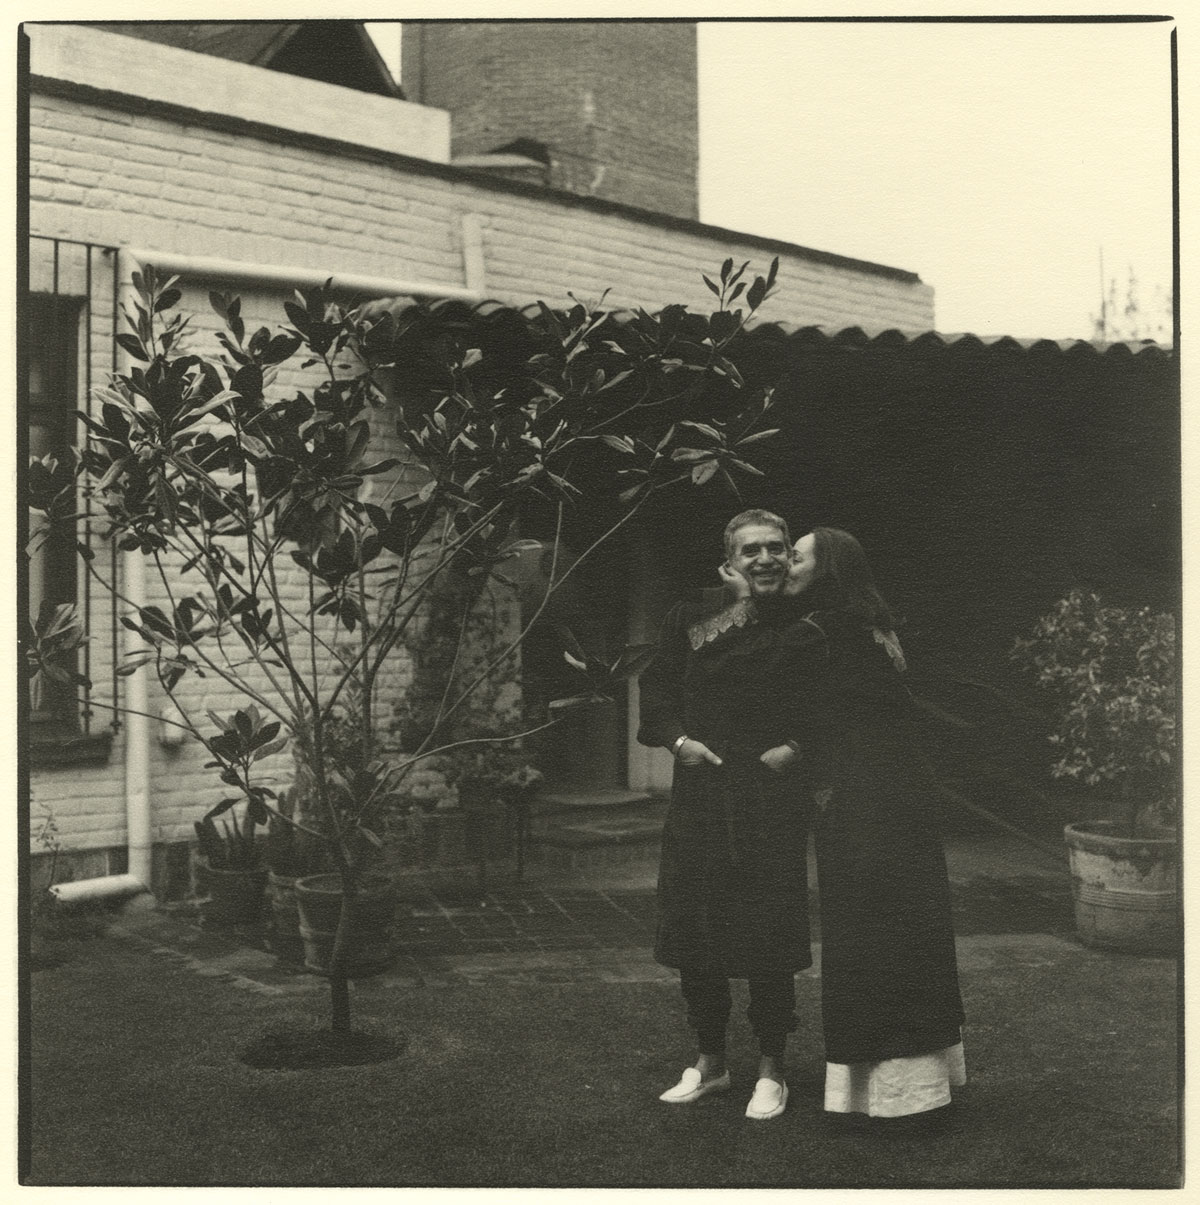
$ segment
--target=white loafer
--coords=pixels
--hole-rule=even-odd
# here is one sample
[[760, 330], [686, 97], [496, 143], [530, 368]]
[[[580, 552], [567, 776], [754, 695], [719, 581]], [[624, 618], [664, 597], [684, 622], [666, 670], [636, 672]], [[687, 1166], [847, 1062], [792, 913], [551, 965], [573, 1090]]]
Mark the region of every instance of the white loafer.
[[760, 1120], [769, 1120], [783, 1113], [786, 1107], [788, 1096], [787, 1085], [768, 1078], [762, 1078], [757, 1081], [754, 1093], [746, 1109], [746, 1116], [751, 1119]]
[[660, 1095], [659, 1099], [665, 1103], [680, 1104], [691, 1103], [710, 1093], [727, 1090], [731, 1083], [728, 1069], [720, 1076], [704, 1081], [699, 1070], [693, 1066], [683, 1072], [679, 1083]]

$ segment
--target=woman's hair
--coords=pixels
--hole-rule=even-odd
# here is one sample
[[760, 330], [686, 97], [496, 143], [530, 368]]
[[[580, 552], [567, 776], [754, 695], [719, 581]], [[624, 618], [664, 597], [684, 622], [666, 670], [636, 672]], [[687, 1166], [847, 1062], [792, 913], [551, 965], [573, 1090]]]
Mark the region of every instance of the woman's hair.
[[845, 610], [868, 625], [890, 632], [895, 626], [891, 611], [875, 583], [865, 552], [856, 538], [846, 531], [830, 527], [813, 528], [816, 578], [806, 594], [821, 605]]

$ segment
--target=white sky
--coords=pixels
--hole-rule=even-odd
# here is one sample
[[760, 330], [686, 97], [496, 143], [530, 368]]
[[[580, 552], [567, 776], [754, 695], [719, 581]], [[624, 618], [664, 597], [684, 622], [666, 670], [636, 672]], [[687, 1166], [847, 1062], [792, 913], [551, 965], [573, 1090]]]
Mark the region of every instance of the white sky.
[[700, 27], [701, 219], [914, 271], [934, 287], [938, 329], [989, 334], [1087, 336], [1099, 302], [1099, 248], [1104, 247], [1105, 274], [1125, 280], [1132, 263], [1144, 301], [1171, 284], [1171, 192], [1170, 25], [702, 24]]
[[[1088, 338], [1099, 306], [1101, 248], [1106, 276], [1124, 285], [1132, 266], [1143, 308], [1161, 308], [1172, 281], [1170, 24], [912, 24], [701, 22], [699, 33], [700, 135], [700, 217], [705, 222], [911, 270], [935, 288], [936, 326], [943, 331]], [[385, 50], [395, 48], [394, 32], [380, 37]]]

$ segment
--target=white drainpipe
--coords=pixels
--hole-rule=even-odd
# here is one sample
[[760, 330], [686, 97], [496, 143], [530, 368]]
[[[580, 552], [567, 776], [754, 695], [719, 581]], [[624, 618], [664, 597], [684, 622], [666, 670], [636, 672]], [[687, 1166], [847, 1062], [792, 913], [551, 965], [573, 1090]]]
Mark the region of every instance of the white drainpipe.
[[[125, 698], [125, 791], [127, 846], [127, 869], [125, 873], [63, 883], [51, 887], [52, 893], [64, 904], [142, 894], [151, 890], [151, 811], [149, 789], [150, 733], [146, 713], [148, 709], [147, 668], [143, 666], [126, 679]], [[136, 549], [122, 553], [120, 581], [123, 592], [130, 604], [127, 614], [136, 620], [136, 608], [145, 605], [145, 560]], [[119, 265], [121, 303], [126, 303], [133, 288], [132, 275], [139, 267], [137, 257], [122, 252]], [[127, 629], [124, 638], [125, 652], [134, 652], [141, 646], [136, 633]], [[119, 363], [123, 371], [128, 371], [130, 357], [121, 350]]]
[[[137, 895], [151, 890], [152, 825], [149, 783], [150, 733], [148, 714], [148, 670], [144, 665], [126, 679], [125, 779], [126, 783], [127, 873], [57, 884], [50, 889], [61, 902], [70, 903]], [[296, 286], [322, 286], [331, 274], [312, 269], [199, 257], [127, 247], [121, 251], [119, 269], [122, 299], [132, 290], [132, 274], [147, 262], [157, 270], [210, 279]], [[433, 284], [360, 275], [335, 275], [332, 288], [339, 291], [374, 296], [413, 296], [444, 297], [471, 301], [482, 300], [484, 283], [481, 229], [476, 215], [464, 214], [461, 223], [465, 286]], [[122, 555], [123, 590], [133, 609], [145, 604], [145, 560], [135, 549]], [[141, 647], [137, 634], [126, 630], [127, 652]], [[122, 352], [122, 369], [128, 370], [128, 357]]]
[[[70, 903], [133, 895], [150, 891], [152, 846], [149, 783], [150, 740], [148, 718], [147, 668], [143, 666], [126, 679], [125, 705], [128, 710], [125, 727], [125, 782], [127, 849], [127, 873], [57, 884], [50, 889], [61, 902]], [[123, 592], [133, 606], [143, 606], [145, 601], [145, 560], [140, 553], [135, 550], [123, 554], [121, 562]], [[126, 630], [126, 652], [134, 651], [141, 646], [136, 633]]]

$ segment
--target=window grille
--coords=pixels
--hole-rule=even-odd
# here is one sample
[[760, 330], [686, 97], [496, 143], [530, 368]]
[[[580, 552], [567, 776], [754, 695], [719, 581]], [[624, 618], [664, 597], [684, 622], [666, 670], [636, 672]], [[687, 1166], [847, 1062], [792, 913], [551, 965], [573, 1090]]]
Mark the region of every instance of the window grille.
[[[76, 412], [92, 413], [92, 387], [117, 369], [118, 258], [116, 247], [32, 234], [23, 319], [23, 421], [27, 424], [30, 455], [43, 455], [89, 438]], [[92, 549], [103, 537], [102, 525], [85, 496], [77, 502], [81, 520], [74, 530], [52, 535], [32, 557], [28, 573], [30, 617], [35, 617], [43, 600], [76, 603], [90, 639], [81, 651], [79, 669], [87, 679], [104, 676], [114, 695], [97, 720], [92, 707], [102, 705], [87, 686], [48, 695], [48, 706], [35, 716], [34, 741], [67, 744], [92, 735], [94, 728], [118, 729], [117, 698], [118, 615], [115, 589], [102, 588], [79, 562], [76, 540]], [[107, 627], [110, 633], [110, 663], [100, 675], [96, 636]], [[110, 576], [107, 584], [115, 587], [118, 561], [114, 551], [97, 570]]]

